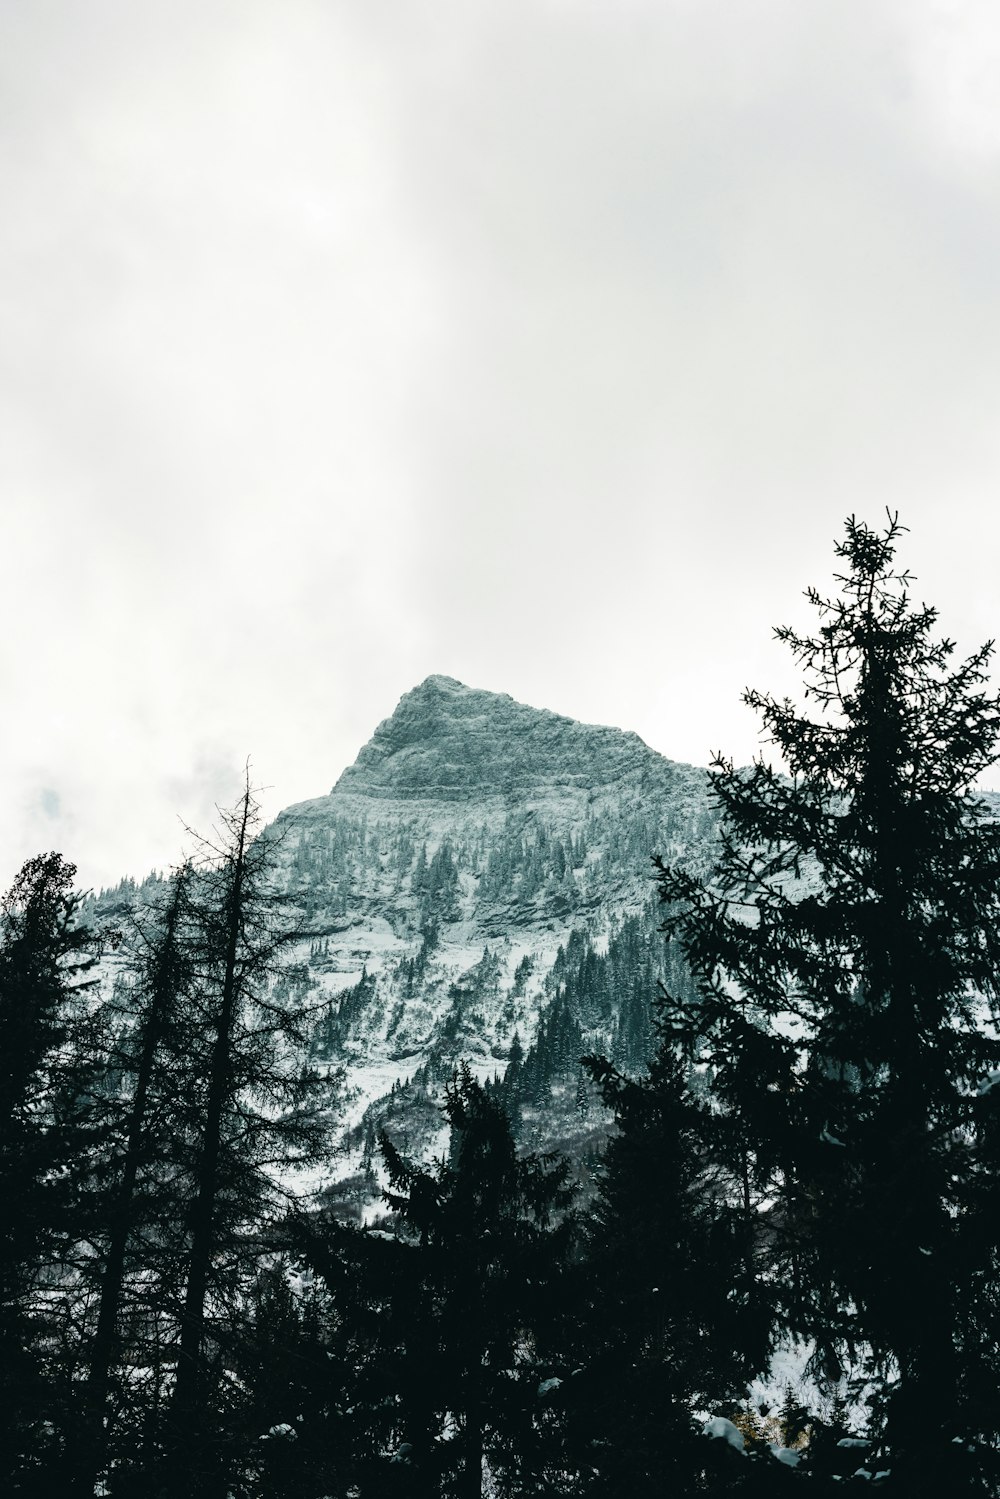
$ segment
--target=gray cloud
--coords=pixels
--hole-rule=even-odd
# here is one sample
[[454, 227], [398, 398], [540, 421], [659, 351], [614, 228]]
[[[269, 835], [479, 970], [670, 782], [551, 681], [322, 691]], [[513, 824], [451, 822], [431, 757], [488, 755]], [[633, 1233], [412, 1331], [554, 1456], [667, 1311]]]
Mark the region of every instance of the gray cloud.
[[437, 670], [581, 717], [633, 726], [667, 755], [701, 761], [717, 746], [748, 758], [756, 729], [736, 699], [747, 682], [783, 689], [795, 680], [769, 639], [772, 624], [804, 616], [800, 590], [828, 578], [843, 515], [898, 507], [913, 530], [906, 554], [948, 631], [970, 648], [995, 631], [997, 401], [1000, 394], [1000, 21], [986, 4], [891, 0], [823, 6], [687, 0], [309, 3], [305, 0], [18, 6], [0, 2], [0, 393], [2, 509], [0, 671], [8, 726], [0, 754], [4, 879], [36, 848], [39, 785], [59, 788], [60, 807], [45, 823], [93, 883], [171, 862], [180, 850], [177, 819], [203, 821], [251, 752], [271, 808], [323, 791], [405, 689]]

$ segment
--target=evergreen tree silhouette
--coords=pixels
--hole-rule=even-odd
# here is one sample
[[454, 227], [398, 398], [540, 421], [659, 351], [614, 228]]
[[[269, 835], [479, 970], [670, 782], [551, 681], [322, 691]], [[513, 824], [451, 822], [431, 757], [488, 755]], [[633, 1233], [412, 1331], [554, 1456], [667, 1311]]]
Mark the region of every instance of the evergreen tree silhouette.
[[996, 760], [1000, 702], [984, 688], [992, 644], [954, 666], [952, 641], [935, 638], [936, 612], [911, 601], [909, 576], [894, 569], [901, 527], [893, 516], [880, 533], [851, 518], [837, 550], [839, 595], [806, 594], [821, 618], [815, 637], [777, 630], [804, 670], [807, 712], [763, 692], [746, 692], [783, 764], [777, 769], [761, 758], [744, 771], [721, 757], [714, 762], [713, 793], [723, 821], [721, 855], [709, 879], [660, 865], [666, 930], [680, 940], [701, 989], [696, 1002], [668, 1005], [666, 1021], [689, 1055], [710, 1065], [712, 1103], [742, 1142], [746, 1203], [774, 1202], [760, 1221], [771, 1244], [786, 1326], [815, 1340], [818, 1368], [835, 1378], [853, 1357], [862, 1357], [889, 1394], [883, 1463], [902, 1494], [993, 1492], [998, 1411], [983, 1412], [981, 1381], [998, 1384], [996, 1320], [978, 1309], [996, 1305], [996, 1219], [988, 1230], [975, 1205], [983, 1103], [977, 1091], [1000, 1057], [995, 1027], [1000, 953], [1000, 828], [974, 796], [975, 779]]
[[419, 1238], [425, 1290], [436, 1310], [437, 1365], [441, 1372], [440, 1409], [458, 1421], [458, 1435], [446, 1445], [447, 1463], [438, 1473], [439, 1493], [481, 1499], [484, 1457], [491, 1456], [491, 1466], [516, 1470], [530, 1449], [531, 1416], [524, 1413], [526, 1389], [533, 1395], [539, 1381], [531, 1353], [533, 1327], [546, 1320], [545, 1298], [566, 1248], [570, 1228], [565, 1216], [573, 1196], [567, 1163], [553, 1156], [517, 1155], [508, 1115], [463, 1066], [447, 1087], [444, 1109], [451, 1130], [449, 1159], [428, 1170], [411, 1166], [384, 1136], [381, 1145], [390, 1183], [385, 1200]]
[[220, 813], [222, 834], [214, 845], [203, 842], [204, 861], [193, 896], [194, 962], [198, 977], [191, 996], [199, 1040], [193, 1044], [188, 1085], [197, 1104], [186, 1152], [192, 1190], [183, 1262], [183, 1291], [164, 1483], [169, 1495], [214, 1495], [225, 1482], [225, 1472], [241, 1456], [228, 1447], [225, 1406], [232, 1403], [232, 1387], [224, 1379], [227, 1347], [234, 1346], [246, 1290], [269, 1247], [268, 1236], [293, 1195], [275, 1174], [318, 1162], [329, 1132], [322, 1099], [329, 1086], [299, 1060], [307, 1054], [312, 1018], [309, 1011], [274, 989], [278, 955], [295, 934], [284, 927], [271, 882], [273, 846], [268, 835], [258, 835], [259, 809], [248, 779], [243, 793], [232, 810]]
[[586, 1259], [578, 1293], [576, 1367], [566, 1395], [570, 1462], [580, 1474], [579, 1492], [608, 1499], [624, 1493], [652, 1498], [667, 1492], [724, 1492], [748, 1475], [719, 1468], [721, 1453], [700, 1432], [705, 1412], [729, 1411], [745, 1399], [749, 1382], [767, 1362], [772, 1340], [773, 1308], [751, 1222], [729, 1190], [733, 1172], [725, 1168], [726, 1143], [716, 1138], [723, 1121], [691, 1095], [686, 1069], [672, 1041], [664, 1039], [643, 1079], [625, 1077], [603, 1058], [587, 1057], [584, 1063], [616, 1118], [589, 1224]]
[[57, 1307], [49, 1289], [66, 1271], [66, 1258], [77, 1231], [85, 1231], [86, 1170], [92, 1142], [87, 1097], [88, 1056], [92, 1049], [87, 994], [98, 949], [94, 933], [80, 922], [80, 897], [74, 892], [75, 867], [55, 852], [28, 860], [0, 906], [0, 1360], [0, 1479], [6, 1493], [43, 1494], [65, 1481], [64, 1461], [73, 1436], [75, 1391], [53, 1369], [59, 1342], [54, 1326]]
[[337, 1346], [331, 1378], [343, 1380], [353, 1423], [343, 1442], [355, 1486], [364, 1499], [469, 1499], [482, 1494], [486, 1468], [495, 1494], [543, 1492], [534, 1481], [549, 1459], [538, 1395], [547, 1349], [554, 1340], [555, 1288], [565, 1265], [573, 1232], [568, 1165], [554, 1156], [518, 1155], [504, 1107], [462, 1067], [446, 1087], [445, 1112], [451, 1130], [448, 1156], [427, 1167], [411, 1163], [383, 1133], [380, 1144], [389, 1184], [384, 1196], [395, 1217], [398, 1237], [348, 1228], [332, 1221], [298, 1219], [294, 1235], [298, 1251], [327, 1284], [333, 1304], [331, 1325]]

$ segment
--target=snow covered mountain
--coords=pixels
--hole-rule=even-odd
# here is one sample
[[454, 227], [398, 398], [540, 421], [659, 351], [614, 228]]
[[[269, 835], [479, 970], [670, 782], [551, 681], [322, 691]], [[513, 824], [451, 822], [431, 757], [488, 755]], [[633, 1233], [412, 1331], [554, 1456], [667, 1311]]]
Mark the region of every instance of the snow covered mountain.
[[273, 824], [283, 885], [303, 917], [304, 934], [284, 980], [316, 1014], [316, 1059], [345, 1069], [351, 1143], [367, 1166], [377, 1125], [385, 1123], [414, 1151], [430, 1148], [441, 1132], [436, 1100], [456, 1064], [465, 1059], [481, 1078], [507, 1077], [508, 1102], [525, 1137], [563, 1143], [565, 1134], [586, 1135], [592, 1101], [577, 1061], [584, 1050], [602, 1049], [628, 1068], [641, 1068], [649, 1050], [649, 1001], [664, 964], [650, 860], [653, 853], [703, 862], [714, 839], [705, 771], [667, 761], [632, 733], [585, 724], [435, 675], [404, 696], [328, 795], [290, 807]]

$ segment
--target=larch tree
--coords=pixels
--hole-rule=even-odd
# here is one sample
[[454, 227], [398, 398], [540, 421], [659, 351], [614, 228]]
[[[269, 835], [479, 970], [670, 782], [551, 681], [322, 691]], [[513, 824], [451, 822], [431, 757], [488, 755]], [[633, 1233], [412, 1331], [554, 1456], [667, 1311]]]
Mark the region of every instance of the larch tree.
[[[174, 1142], [187, 1121], [184, 1097], [190, 1043], [190, 1003], [194, 975], [190, 925], [193, 870], [184, 864], [141, 911], [132, 915], [124, 935], [125, 969], [102, 1009], [107, 1042], [106, 1067], [114, 1081], [100, 1108], [110, 1138], [101, 1170], [105, 1206], [88, 1279], [96, 1282], [97, 1317], [87, 1354], [84, 1430], [80, 1441], [75, 1490], [84, 1499], [90, 1499], [108, 1453], [110, 1388], [115, 1370], [123, 1355], [148, 1364], [149, 1349], [125, 1349], [121, 1323], [137, 1288], [146, 1304], [159, 1302], [153, 1317], [161, 1322], [166, 1299], [156, 1257], [162, 1260], [182, 1211], [184, 1182], [175, 1159]], [[134, 1387], [126, 1403], [134, 1420], [138, 1392]]]
[[191, 991], [193, 1051], [188, 1063], [188, 1096], [195, 1109], [183, 1148], [192, 1189], [186, 1242], [167, 1473], [168, 1492], [187, 1495], [214, 1493], [229, 1460], [225, 1439], [226, 1368], [233, 1358], [228, 1349], [262, 1258], [275, 1251], [274, 1225], [296, 1195], [295, 1173], [320, 1163], [330, 1127], [331, 1084], [302, 1062], [308, 1051], [311, 1011], [282, 996], [275, 986], [281, 953], [292, 938], [273, 878], [275, 843], [259, 829], [259, 809], [249, 781], [234, 809], [221, 813], [221, 835], [214, 845], [203, 842], [204, 860], [191, 890], [194, 976]]

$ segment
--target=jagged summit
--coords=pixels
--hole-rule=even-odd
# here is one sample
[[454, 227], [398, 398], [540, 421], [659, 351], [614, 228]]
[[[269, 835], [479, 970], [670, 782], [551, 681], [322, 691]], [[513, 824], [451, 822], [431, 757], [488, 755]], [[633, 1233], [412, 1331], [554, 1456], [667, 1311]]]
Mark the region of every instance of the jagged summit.
[[555, 713], [516, 702], [510, 695], [472, 688], [448, 676], [432, 675], [402, 697], [394, 713], [380, 724], [355, 761], [340, 777], [332, 792], [407, 799], [427, 797], [461, 800], [480, 792], [510, 795], [554, 785], [582, 787], [607, 786], [627, 776], [668, 765], [635, 734], [611, 727], [588, 725]]

